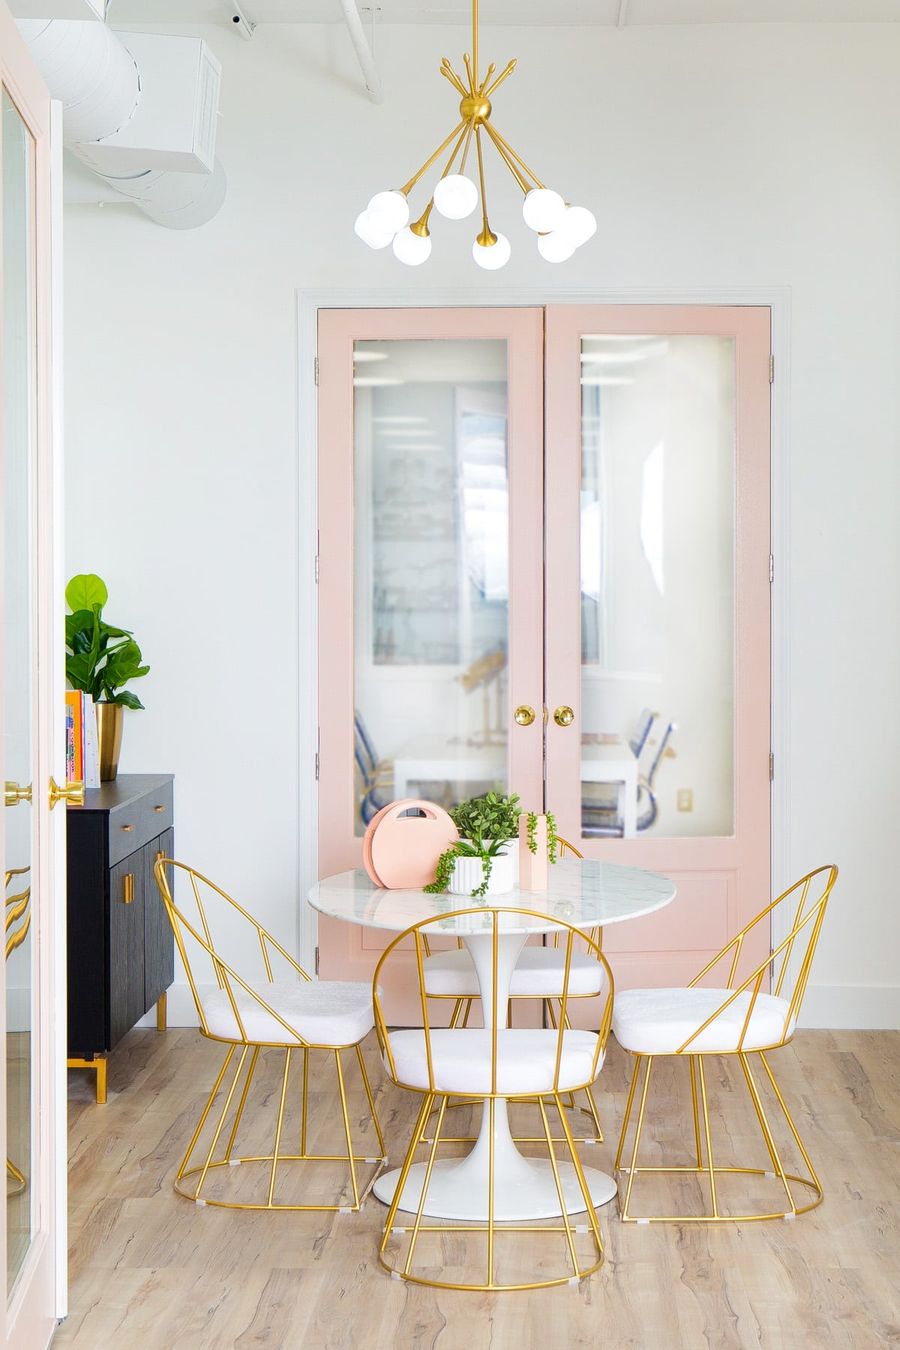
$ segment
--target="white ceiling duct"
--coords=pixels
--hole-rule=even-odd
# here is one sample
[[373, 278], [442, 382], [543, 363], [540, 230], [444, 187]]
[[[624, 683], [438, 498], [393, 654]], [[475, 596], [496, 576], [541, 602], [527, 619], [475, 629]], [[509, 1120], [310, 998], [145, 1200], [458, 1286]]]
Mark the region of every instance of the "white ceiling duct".
[[195, 228], [215, 216], [225, 198], [225, 172], [214, 156], [220, 68], [200, 39], [126, 33], [125, 41], [102, 22], [53, 19], [19, 21], [20, 30], [54, 98], [63, 103], [63, 133], [66, 146], [112, 188], [132, 201], [151, 219], [170, 228]]

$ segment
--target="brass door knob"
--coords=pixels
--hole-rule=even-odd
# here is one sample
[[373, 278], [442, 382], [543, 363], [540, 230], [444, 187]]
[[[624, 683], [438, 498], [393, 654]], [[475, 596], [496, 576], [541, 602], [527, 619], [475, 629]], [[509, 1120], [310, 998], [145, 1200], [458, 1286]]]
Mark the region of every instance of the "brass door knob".
[[574, 722], [575, 718], [574, 710], [569, 705], [561, 705], [553, 712], [554, 720], [559, 727], [568, 727]]
[[535, 720], [535, 712], [534, 708], [528, 705], [521, 705], [515, 709], [514, 719], [517, 724], [521, 726], [530, 726]]
[[51, 776], [49, 783], [49, 803], [51, 810], [60, 801], [64, 801], [68, 804], [84, 805], [85, 789], [83, 781], [75, 781], [60, 785], [56, 783], [55, 779]]
[[13, 781], [5, 780], [4, 787], [4, 802], [5, 806], [14, 806], [22, 801], [26, 801], [30, 802], [32, 799], [32, 788], [30, 784], [24, 787]]

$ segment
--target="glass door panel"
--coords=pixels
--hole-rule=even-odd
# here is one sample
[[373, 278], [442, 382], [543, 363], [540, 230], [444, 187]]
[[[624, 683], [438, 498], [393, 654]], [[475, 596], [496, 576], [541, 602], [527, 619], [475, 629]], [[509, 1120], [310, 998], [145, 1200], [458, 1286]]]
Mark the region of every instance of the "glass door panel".
[[446, 806], [507, 783], [507, 682], [509, 610], [509, 516], [507, 343], [503, 340], [423, 340], [357, 341], [354, 346], [355, 639], [354, 766], [357, 782], [356, 834], [361, 835], [379, 807], [398, 797], [424, 797]]
[[35, 1041], [32, 1024], [35, 950], [31, 921], [33, 813], [30, 798], [34, 781], [32, 686], [34, 665], [33, 602], [32, 470], [35, 429], [34, 384], [34, 266], [33, 247], [34, 141], [5, 89], [2, 95], [2, 376], [3, 398], [2, 474], [3, 490], [3, 609], [4, 627], [2, 708], [4, 777], [7, 789], [4, 816], [5, 945], [6, 971], [7, 1288], [11, 1289], [28, 1253], [33, 1231], [37, 1160], [32, 1146]]
[[581, 490], [580, 494], [581, 650], [581, 825], [584, 838], [651, 836], [730, 836], [734, 827], [734, 687], [735, 345], [733, 337], [687, 334], [627, 335], [585, 335], [581, 342]]

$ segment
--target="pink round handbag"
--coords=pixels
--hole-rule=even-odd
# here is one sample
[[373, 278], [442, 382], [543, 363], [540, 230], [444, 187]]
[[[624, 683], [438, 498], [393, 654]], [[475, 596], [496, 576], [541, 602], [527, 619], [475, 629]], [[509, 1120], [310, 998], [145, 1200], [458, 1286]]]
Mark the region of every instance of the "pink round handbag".
[[414, 799], [401, 799], [382, 809], [369, 824], [363, 843], [363, 860], [368, 874], [377, 885], [387, 889], [420, 889], [434, 880], [439, 857], [458, 837], [457, 829], [447, 812], [435, 803]]

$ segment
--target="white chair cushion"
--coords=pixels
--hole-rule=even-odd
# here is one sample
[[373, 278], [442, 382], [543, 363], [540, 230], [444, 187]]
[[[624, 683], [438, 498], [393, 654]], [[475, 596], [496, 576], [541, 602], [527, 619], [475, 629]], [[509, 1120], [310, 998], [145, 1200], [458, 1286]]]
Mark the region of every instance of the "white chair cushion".
[[[623, 1049], [642, 1054], [674, 1054], [729, 996], [729, 990], [704, 988], [627, 989], [615, 996], [612, 1029]], [[749, 989], [738, 996], [721, 1015], [686, 1047], [685, 1053], [732, 1052], [737, 1049], [752, 993]], [[780, 1043], [785, 1035], [789, 1003], [782, 998], [759, 993], [742, 1044], [742, 1049], [749, 1050]], [[795, 1019], [787, 1026], [787, 1035], [793, 1030]]]
[[[562, 997], [565, 962], [565, 945], [558, 948], [525, 946], [511, 977], [511, 995], [515, 997], [547, 997], [558, 998]], [[434, 953], [423, 961], [426, 993], [434, 996], [479, 997], [479, 987], [473, 963], [468, 950], [456, 948]], [[597, 959], [588, 953], [573, 951], [569, 979], [569, 995], [599, 994], [604, 987], [605, 973]]]
[[[501, 1096], [552, 1092], [559, 1034], [554, 1030], [502, 1029], [497, 1034], [497, 1091]], [[482, 1029], [440, 1029], [431, 1031], [431, 1050], [435, 1090], [446, 1093], [488, 1094], [491, 1090], [491, 1033]], [[397, 1081], [410, 1087], [428, 1089], [429, 1081], [424, 1032], [420, 1029], [392, 1032], [389, 1040]], [[598, 1039], [596, 1034], [584, 1031], [565, 1031], [560, 1068], [559, 1091], [581, 1086], [594, 1078], [593, 1061]], [[602, 1054], [598, 1059], [596, 1074], [602, 1065]]]
[[[357, 982], [305, 981], [287, 979], [255, 986], [261, 998], [297, 1032], [298, 1041], [292, 1040], [290, 1032], [232, 980], [232, 989], [247, 1039], [252, 1042], [297, 1044], [301, 1038], [311, 1044], [337, 1046], [357, 1044], [374, 1026], [372, 990], [368, 983]], [[203, 1005], [209, 1030], [212, 1035], [239, 1041], [243, 1039], [226, 990], [217, 989], [204, 996]]]

